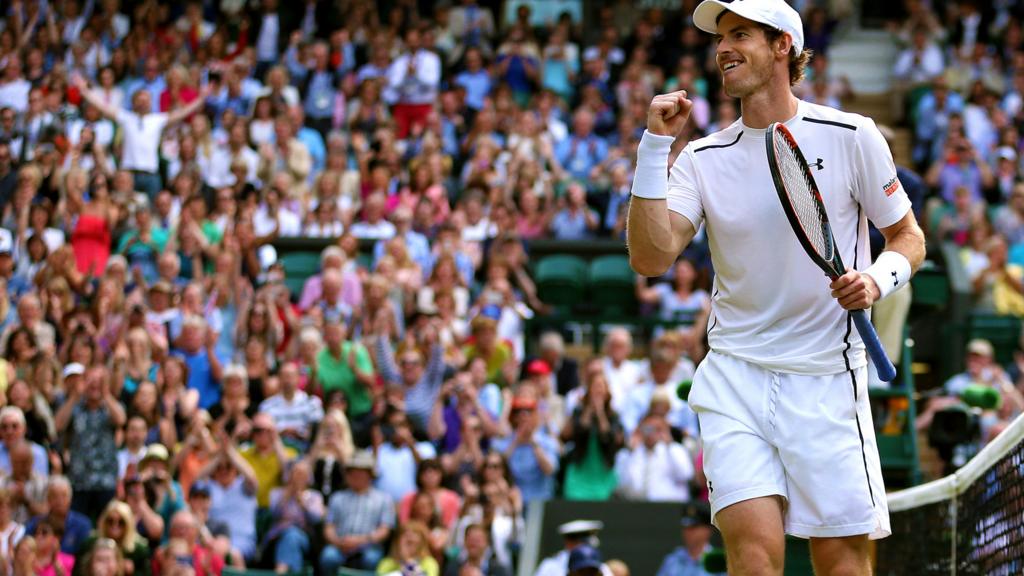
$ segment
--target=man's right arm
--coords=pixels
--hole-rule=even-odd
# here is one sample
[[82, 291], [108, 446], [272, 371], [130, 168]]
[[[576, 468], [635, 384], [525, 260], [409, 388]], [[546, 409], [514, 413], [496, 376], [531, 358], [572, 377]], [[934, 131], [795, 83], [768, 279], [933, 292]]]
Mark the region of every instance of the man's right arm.
[[696, 233], [693, 224], [679, 213], [668, 211], [667, 200], [670, 149], [673, 141], [682, 130], [688, 120], [692, 104], [686, 97], [685, 90], [654, 97], [649, 109], [647, 129], [638, 148], [636, 168], [627, 220], [627, 239], [631, 267], [640, 274], [646, 276], [659, 276], [667, 270]]

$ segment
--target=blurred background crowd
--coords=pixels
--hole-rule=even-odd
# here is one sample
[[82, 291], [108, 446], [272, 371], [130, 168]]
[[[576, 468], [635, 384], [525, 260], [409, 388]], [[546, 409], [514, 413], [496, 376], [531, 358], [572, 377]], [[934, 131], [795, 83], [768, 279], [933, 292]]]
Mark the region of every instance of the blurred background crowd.
[[[636, 149], [652, 95], [685, 88], [694, 102], [692, 121], [675, 146], [737, 121], [738, 104], [721, 93], [711, 38], [691, 26], [694, 0], [595, 3], [587, 28], [579, 11], [553, 12], [545, 2], [383, 0], [378, 2], [11, 0], [0, 15], [0, 424], [0, 574], [219, 575], [226, 565], [299, 572], [311, 565], [327, 576], [343, 565], [388, 574], [508, 575], [517, 565], [529, 503], [552, 498], [681, 502], [706, 500], [696, 417], [675, 392], [702, 358], [712, 270], [701, 235], [665, 278], [635, 280], [644, 313], [688, 322], [641, 343], [626, 328], [607, 331], [596, 356], [571, 355], [558, 331], [527, 339], [526, 322], [550, 312], [531, 279], [531, 241], [622, 238]], [[951, 238], [963, 246], [980, 305], [1024, 315], [1024, 186], [1019, 179], [1024, 93], [1021, 2], [905, 1], [907, 16], [892, 28], [907, 46], [896, 64], [894, 108], [913, 133], [913, 163], [900, 174], [933, 238]], [[828, 51], [840, 3], [803, 0], [807, 45], [817, 53], [799, 96], [837, 107], [854, 96], [846, 82], [828, 74]], [[289, 284], [275, 245], [288, 238], [326, 238], [315, 272], [299, 286]], [[684, 530], [688, 552], [666, 557], [662, 575], [681, 574], [707, 547], [707, 534]], [[1014, 390], [1020, 370], [996, 368]]]

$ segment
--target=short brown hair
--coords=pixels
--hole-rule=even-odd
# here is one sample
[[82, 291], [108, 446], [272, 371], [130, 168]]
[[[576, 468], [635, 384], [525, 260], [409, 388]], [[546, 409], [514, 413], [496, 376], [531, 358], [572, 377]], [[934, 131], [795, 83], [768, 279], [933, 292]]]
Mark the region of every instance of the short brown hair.
[[[805, 77], [805, 70], [813, 55], [813, 51], [809, 49], [805, 48], [798, 54], [791, 48], [789, 56], [789, 67], [790, 85], [793, 86], [803, 81]], [[784, 32], [780, 30], [767, 25], [761, 25], [769, 44], [781, 38]]]

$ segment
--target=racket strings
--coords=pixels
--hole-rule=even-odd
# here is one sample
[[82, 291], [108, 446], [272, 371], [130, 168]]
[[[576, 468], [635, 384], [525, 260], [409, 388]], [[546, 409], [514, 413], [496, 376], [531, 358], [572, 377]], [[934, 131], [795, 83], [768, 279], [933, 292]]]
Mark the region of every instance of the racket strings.
[[778, 165], [790, 202], [807, 238], [819, 256], [829, 262], [833, 257], [833, 244], [824, 209], [814, 192], [815, 186], [807, 170], [799, 160], [790, 142], [778, 131], [774, 135], [776, 145]]

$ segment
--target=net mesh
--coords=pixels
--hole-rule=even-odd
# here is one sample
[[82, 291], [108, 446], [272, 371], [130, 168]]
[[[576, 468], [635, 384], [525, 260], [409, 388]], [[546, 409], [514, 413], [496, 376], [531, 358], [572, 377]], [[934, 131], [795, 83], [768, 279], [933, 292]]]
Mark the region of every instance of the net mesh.
[[[877, 552], [877, 574], [882, 576], [913, 575], [975, 575], [996, 576], [1024, 574], [1024, 418], [1018, 418], [996, 441], [953, 476], [929, 485], [890, 495], [892, 536], [879, 542]], [[944, 492], [950, 492], [948, 499], [935, 496]]]
[[775, 144], [777, 165], [793, 210], [802, 227], [807, 238], [819, 256], [828, 262], [832, 259], [833, 242], [827, 223], [827, 216], [822, 205], [815, 197], [815, 186], [812, 178], [799, 160], [789, 139], [779, 130], [775, 130], [773, 136]]

